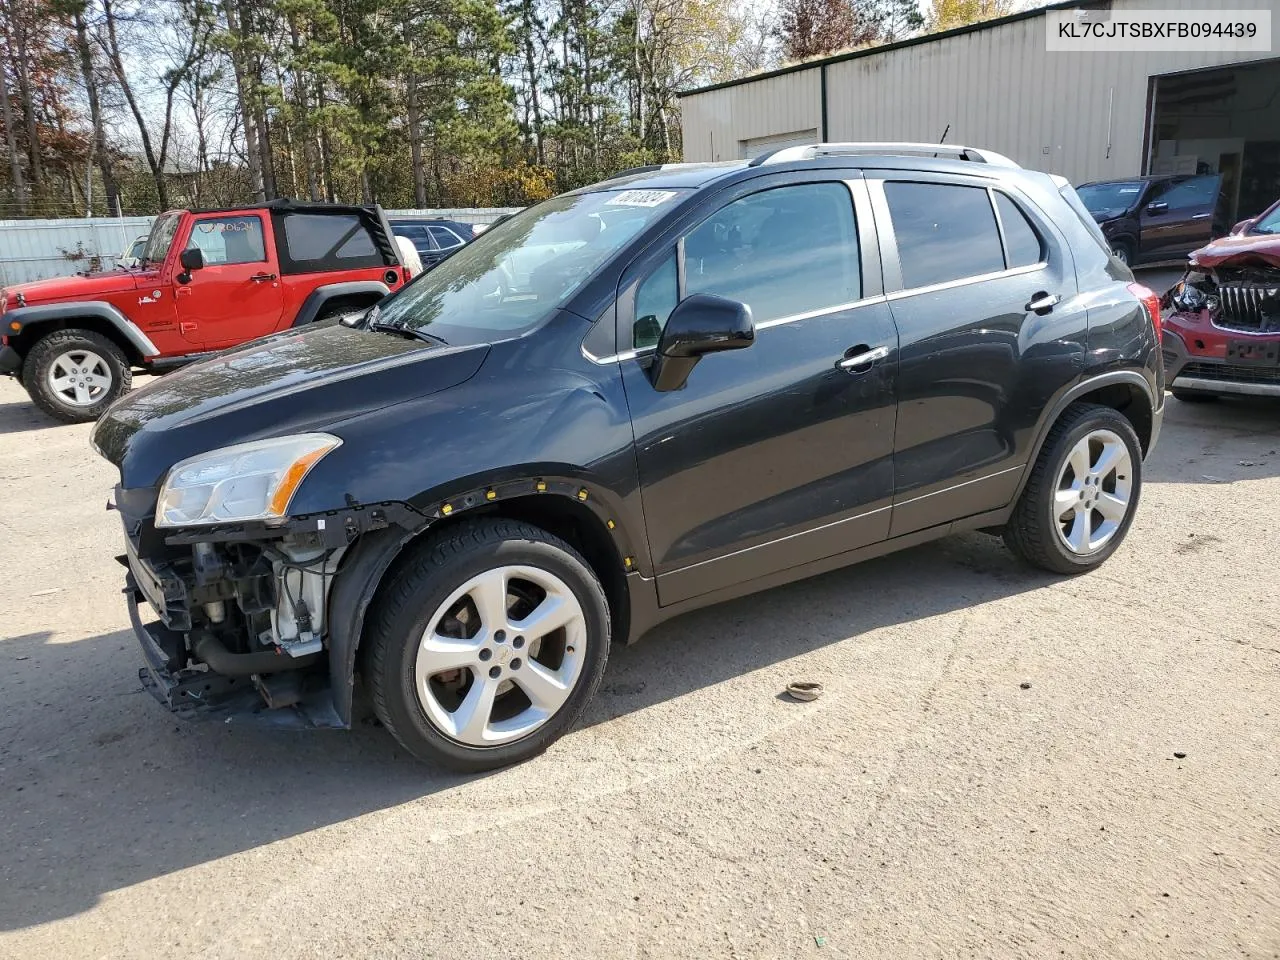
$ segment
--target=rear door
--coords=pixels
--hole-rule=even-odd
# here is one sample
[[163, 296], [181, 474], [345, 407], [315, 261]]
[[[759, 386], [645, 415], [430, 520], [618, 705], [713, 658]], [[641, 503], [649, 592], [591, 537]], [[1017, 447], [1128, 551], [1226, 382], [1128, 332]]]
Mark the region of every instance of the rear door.
[[283, 295], [277, 266], [271, 256], [271, 224], [263, 215], [241, 214], [196, 215], [186, 238], [178, 238], [184, 250], [200, 249], [206, 266], [193, 272], [189, 283], [175, 285], [175, 301], [179, 329], [184, 339], [200, 350], [216, 349], [236, 344], [268, 334], [277, 328], [283, 308]]
[[[878, 541], [887, 535], [890, 517], [897, 335], [882, 295], [873, 220], [860, 176], [837, 171], [766, 176], [737, 184], [653, 246], [622, 278], [618, 308], [620, 361], [633, 423], [646, 524], [661, 604], [676, 603]], [[750, 348], [703, 357], [681, 390], [657, 392], [647, 370], [665, 322], [679, 300], [693, 293], [714, 293], [748, 303], [756, 326], [756, 341]], [[856, 367], [841, 367], [841, 360], [875, 351], [874, 359]]]
[[1029, 434], [1056, 386], [1071, 379], [1082, 365], [1084, 344], [1067, 339], [1065, 331], [1085, 330], [1083, 305], [1077, 302], [1074, 266], [1064, 239], [1050, 220], [1021, 193], [975, 178], [927, 174], [889, 175], [873, 180], [868, 172], [868, 184], [883, 240], [887, 296], [900, 338], [892, 536], [896, 536], [1008, 505], [1021, 475]]

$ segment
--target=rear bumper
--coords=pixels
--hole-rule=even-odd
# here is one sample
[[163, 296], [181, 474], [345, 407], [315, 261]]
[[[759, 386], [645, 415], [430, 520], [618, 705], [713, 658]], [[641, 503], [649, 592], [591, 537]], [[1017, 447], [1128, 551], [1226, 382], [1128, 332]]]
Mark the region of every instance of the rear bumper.
[[23, 358], [13, 347], [6, 345], [0, 347], [0, 375], [8, 375], [16, 373], [21, 367], [23, 363]]

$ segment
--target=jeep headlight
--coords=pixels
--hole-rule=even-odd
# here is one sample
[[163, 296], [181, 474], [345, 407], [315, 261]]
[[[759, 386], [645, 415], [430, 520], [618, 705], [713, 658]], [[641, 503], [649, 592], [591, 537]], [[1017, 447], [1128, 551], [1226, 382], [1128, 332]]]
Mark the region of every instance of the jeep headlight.
[[276, 521], [284, 518], [293, 495], [311, 468], [343, 441], [325, 433], [307, 433], [228, 446], [183, 460], [170, 469], [160, 491], [155, 520], [156, 527], [175, 527], [249, 521]]

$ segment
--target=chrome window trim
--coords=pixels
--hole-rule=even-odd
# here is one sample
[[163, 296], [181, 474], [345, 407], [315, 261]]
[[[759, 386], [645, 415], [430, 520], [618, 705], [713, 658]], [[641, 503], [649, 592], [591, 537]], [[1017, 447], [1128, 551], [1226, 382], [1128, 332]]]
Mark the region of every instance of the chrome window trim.
[[893, 301], [916, 295], [933, 293], [982, 282], [1008, 277], [1023, 275], [1046, 269], [1049, 265], [1045, 260], [1034, 264], [962, 278], [935, 284], [898, 290], [885, 295], [886, 300]]
[[[873, 296], [828, 307], [778, 318], [755, 325], [757, 331], [795, 322], [862, 307], [886, 302], [886, 295], [878, 294]], [[597, 357], [585, 348], [585, 340], [580, 350], [585, 358], [594, 363], [604, 365], [629, 360], [655, 352], [656, 346], [637, 348], [602, 357]]]

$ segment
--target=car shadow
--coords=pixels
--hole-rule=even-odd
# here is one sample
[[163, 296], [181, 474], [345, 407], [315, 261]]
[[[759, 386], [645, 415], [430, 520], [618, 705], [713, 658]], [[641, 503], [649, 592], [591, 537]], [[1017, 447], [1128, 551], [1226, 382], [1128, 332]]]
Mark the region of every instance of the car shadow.
[[[112, 891], [447, 790], [466, 790], [481, 777], [454, 775], [417, 762], [399, 749], [387, 732], [365, 720], [350, 731], [280, 732], [219, 721], [187, 722], [167, 716], [138, 685], [135, 641], [128, 630], [76, 642], [53, 643], [46, 632], [0, 640], [0, 696], [6, 704], [0, 731], [0, 930], [20, 929], [86, 911]], [[932, 544], [687, 615], [663, 625], [632, 647], [616, 646], [601, 690], [589, 710], [584, 725], [596, 725], [887, 625], [928, 617], [1038, 589], [1056, 579], [1020, 566], [995, 538], [975, 533]]]
[[10, 402], [0, 402], [0, 435], [26, 432], [60, 427], [61, 424], [40, 411], [24, 394], [21, 399]]

